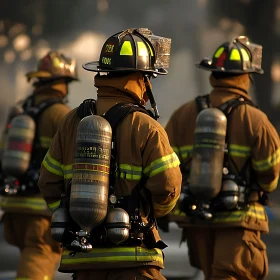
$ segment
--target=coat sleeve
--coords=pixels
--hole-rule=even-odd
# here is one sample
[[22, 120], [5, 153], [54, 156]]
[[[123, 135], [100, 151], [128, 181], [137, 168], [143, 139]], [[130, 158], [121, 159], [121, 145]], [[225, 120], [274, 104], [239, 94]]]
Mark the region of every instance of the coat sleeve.
[[38, 185], [42, 195], [51, 211], [55, 211], [60, 205], [61, 196], [64, 192], [64, 176], [62, 160], [63, 160], [62, 145], [62, 141], [63, 121], [61, 126], [60, 125], [54, 137], [50, 147], [42, 163]]
[[172, 148], [179, 158], [181, 160], [179, 151], [179, 147], [176, 141], [176, 132], [177, 128], [176, 117], [176, 113], [177, 112], [173, 113], [167, 124], [165, 129], [169, 139], [170, 144]]
[[151, 193], [154, 207], [155, 217], [162, 217], [169, 213], [174, 207], [180, 195], [182, 178], [179, 166], [180, 163], [177, 156], [171, 147], [165, 130], [161, 126], [157, 126], [149, 135], [143, 154], [143, 166], [144, 174], [147, 178], [146, 187]]
[[276, 189], [278, 183], [280, 167], [280, 147], [279, 138], [278, 134], [273, 126], [265, 116], [260, 122], [258, 130], [256, 134], [257, 135], [256, 139], [255, 144], [252, 151], [252, 165], [256, 175], [256, 179], [257, 183], [263, 190], [267, 192], [271, 192]]

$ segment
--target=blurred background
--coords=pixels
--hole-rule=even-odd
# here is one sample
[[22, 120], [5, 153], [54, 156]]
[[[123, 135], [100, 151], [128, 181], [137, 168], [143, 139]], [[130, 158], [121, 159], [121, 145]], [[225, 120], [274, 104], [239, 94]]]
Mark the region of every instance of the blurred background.
[[[134, 27], [146, 27], [150, 29], [157, 35], [172, 38], [171, 57], [171, 64], [168, 75], [153, 80], [153, 90], [159, 109], [161, 117], [158, 121], [164, 126], [174, 110], [183, 103], [200, 94], [205, 94], [210, 91], [209, 80], [209, 72], [203, 71], [195, 67], [195, 63], [206, 56], [211, 57], [217, 47], [225, 41], [230, 40], [235, 36], [246, 35], [254, 42], [263, 45], [263, 59], [262, 66], [266, 74], [253, 76], [253, 86], [250, 94], [258, 105], [267, 115], [276, 128], [280, 131], [280, 66], [280, 0], [265, 1], [261, 0], [175, 0], [144, 0], [138, 1], [122, 0], [0, 0], [0, 130], [2, 130], [5, 122], [9, 107], [32, 93], [32, 85], [27, 83], [25, 73], [36, 69], [37, 61], [51, 49], [63, 51], [66, 55], [76, 59], [78, 66], [78, 71], [80, 82], [70, 84], [69, 103], [70, 107], [78, 106], [84, 98], [96, 98], [96, 91], [93, 84], [93, 74], [82, 69], [81, 64], [89, 61], [98, 60], [101, 46], [108, 37], [124, 29]], [[278, 208], [280, 201], [279, 190], [272, 197], [272, 207], [268, 211], [271, 222], [271, 233], [265, 237], [268, 247], [271, 271], [269, 279], [279, 279], [280, 247], [277, 242], [280, 231], [278, 227], [280, 212]], [[4, 259], [0, 258], [0, 273], [6, 269], [3, 264]], [[0, 233], [0, 245], [4, 245]]]

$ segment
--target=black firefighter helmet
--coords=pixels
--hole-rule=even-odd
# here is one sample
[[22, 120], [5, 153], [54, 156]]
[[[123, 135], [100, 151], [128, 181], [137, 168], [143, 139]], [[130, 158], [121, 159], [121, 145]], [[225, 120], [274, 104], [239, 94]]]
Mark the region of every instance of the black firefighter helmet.
[[29, 82], [32, 78], [36, 78], [41, 81], [47, 81], [45, 82], [51, 81], [62, 78], [67, 80], [67, 82], [78, 80], [77, 74], [76, 61], [72, 59], [57, 51], [50, 51], [38, 61], [37, 70], [27, 73], [26, 76]]
[[254, 73], [263, 74], [264, 72], [261, 67], [262, 57], [262, 46], [250, 42], [246, 36], [240, 36], [235, 38], [230, 42], [226, 42], [219, 46], [217, 50], [214, 53], [212, 60], [208, 58], [205, 58], [200, 61], [200, 63], [196, 64], [198, 67], [208, 71], [238, 74], [249, 73]]
[[149, 74], [156, 74], [163, 75], [168, 73], [166, 69], [169, 65], [171, 43], [171, 39], [162, 37], [156, 36], [147, 28], [132, 28], [117, 33], [107, 39], [102, 48], [100, 55], [99, 61], [84, 63], [83, 68], [89, 71], [100, 72], [131, 72], [140, 71]]

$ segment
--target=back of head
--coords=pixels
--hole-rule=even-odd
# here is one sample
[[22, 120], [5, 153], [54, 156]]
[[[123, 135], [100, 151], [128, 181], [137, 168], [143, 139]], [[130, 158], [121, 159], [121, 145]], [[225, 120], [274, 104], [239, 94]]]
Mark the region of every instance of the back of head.
[[212, 59], [206, 58], [202, 59], [197, 65], [198, 67], [208, 71], [212, 71], [213, 75], [217, 78], [229, 77], [233, 76], [240, 75], [247, 73], [252, 73], [263, 74], [263, 69], [261, 68], [262, 56], [262, 46], [250, 42], [248, 38], [244, 36], [239, 36], [239, 37], [232, 39], [232, 41], [224, 43], [217, 48], [212, 57]]

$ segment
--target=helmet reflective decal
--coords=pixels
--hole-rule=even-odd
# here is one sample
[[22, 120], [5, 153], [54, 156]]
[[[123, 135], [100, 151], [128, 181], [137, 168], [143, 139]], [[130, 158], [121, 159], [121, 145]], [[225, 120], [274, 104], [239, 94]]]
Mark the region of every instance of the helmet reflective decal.
[[[53, 60], [53, 66], [57, 68], [61, 67], [60, 66], [60, 62], [61, 63], [58, 57], [54, 57]], [[64, 64], [63, 65], [64, 67]]]
[[219, 48], [216, 52], [214, 56], [215, 58], [219, 58], [222, 53], [223, 53], [224, 49], [224, 47], [220, 47], [222, 48]]
[[132, 46], [130, 41], [124, 41], [124, 42], [121, 49], [120, 54], [121, 55], [123, 55], [132, 56], [133, 54]]
[[149, 55], [147, 47], [144, 42], [137, 42], [138, 52], [138, 56], [147, 56]]
[[242, 48], [241, 51], [243, 58], [244, 61], [249, 61], [250, 59], [250, 58], [247, 51], [246, 50]]
[[233, 60], [240, 61], [241, 59], [239, 51], [236, 49], [232, 49], [230, 56], [230, 58], [228, 59]]

